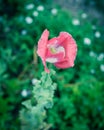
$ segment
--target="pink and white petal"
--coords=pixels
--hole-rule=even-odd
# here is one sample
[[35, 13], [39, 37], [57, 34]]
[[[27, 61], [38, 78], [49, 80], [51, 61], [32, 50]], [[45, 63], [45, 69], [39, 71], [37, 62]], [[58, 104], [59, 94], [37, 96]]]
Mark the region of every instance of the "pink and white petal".
[[46, 61], [44, 60], [46, 60], [45, 56], [46, 58], [47, 45], [48, 41], [49, 31], [46, 29], [41, 36], [40, 40], [39, 38], [38, 47], [37, 54], [41, 57], [43, 64], [45, 68], [45, 70], [48, 74], [49, 72], [49, 71], [46, 65]]
[[61, 32], [57, 38], [59, 46], [60, 45], [71, 35], [69, 33], [65, 32]]
[[45, 57], [47, 46], [48, 41], [49, 31], [46, 29], [41, 36], [41, 37], [38, 42], [38, 48], [37, 53], [43, 60]]
[[59, 62], [57, 61], [59, 60], [55, 57], [47, 57], [46, 60], [46, 62], [53, 63]]
[[[63, 46], [65, 50], [65, 59], [62, 61], [58, 63], [55, 63], [55, 66], [59, 68], [68, 68], [73, 66], [74, 64], [75, 56], [76, 58], [77, 46], [75, 40], [73, 39], [71, 35], [65, 32], [61, 32], [63, 33], [60, 33], [60, 36], [61, 46]], [[61, 38], [61, 36], [63, 37], [65, 38]]]
[[[65, 56], [65, 49], [64, 48], [60, 46], [61, 47], [55, 48], [56, 50], [55, 49], [56, 53], [52, 53], [50, 49], [47, 49], [46, 55], [46, 59], [48, 57], [55, 57], [59, 59], [61, 59], [59, 61], [64, 58]], [[58, 58], [58, 57], [59, 57], [60, 58]]]
[[61, 69], [73, 67], [74, 65], [75, 64], [70, 64], [69, 60], [68, 59], [64, 59], [62, 62], [58, 62], [54, 64], [57, 68], [63, 68]]
[[66, 55], [65, 53], [66, 56], [64, 57], [68, 58], [68, 59], [70, 63], [71, 66], [72, 64], [73, 66], [76, 55], [77, 51], [77, 46], [75, 41], [72, 37], [68, 37], [65, 41], [65, 43], [64, 41], [62, 45], [65, 49]]
[[53, 45], [57, 43], [57, 37], [55, 37], [49, 40], [48, 41], [48, 45]]
[[64, 53], [62, 52], [55, 54], [51, 55], [53, 54], [47, 56], [46, 59], [46, 61], [51, 63], [55, 63], [59, 62], [64, 59]]
[[[77, 50], [77, 46], [75, 41], [71, 35], [67, 33], [67, 34], [68, 37], [60, 44], [64, 47], [65, 51], [66, 55], [65, 53], [66, 56], [65, 57], [69, 59], [70, 64], [73, 64], [74, 60], [76, 56]], [[62, 34], [65, 35], [66, 33], [63, 32]]]

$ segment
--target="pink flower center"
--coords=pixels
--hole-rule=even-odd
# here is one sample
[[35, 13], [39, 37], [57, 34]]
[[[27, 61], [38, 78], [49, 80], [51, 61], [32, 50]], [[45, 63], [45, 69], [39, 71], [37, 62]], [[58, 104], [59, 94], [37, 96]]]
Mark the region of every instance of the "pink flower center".
[[48, 45], [48, 47], [50, 54], [47, 56], [46, 61], [52, 63], [57, 63], [58, 62], [65, 57], [65, 51], [64, 47], [60, 46], [52, 45]]

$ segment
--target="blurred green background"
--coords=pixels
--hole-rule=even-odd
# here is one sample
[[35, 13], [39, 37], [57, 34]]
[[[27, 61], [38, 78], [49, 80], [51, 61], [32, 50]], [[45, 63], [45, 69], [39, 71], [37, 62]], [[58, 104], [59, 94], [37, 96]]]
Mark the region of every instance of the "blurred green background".
[[[72, 12], [76, 10], [73, 10], [64, 8], [59, 4], [62, 0], [58, 1], [46, 0], [0, 0], [0, 130], [20, 130], [21, 124], [19, 118], [19, 112], [22, 107], [21, 102], [31, 97], [31, 91], [36, 81], [40, 79], [41, 73], [43, 70], [43, 66], [40, 58], [37, 57], [36, 51], [35, 51], [33, 55], [34, 48], [36, 50], [37, 46], [37, 43], [43, 30], [47, 28], [50, 32], [50, 38], [58, 36], [61, 31], [66, 31], [72, 34], [76, 41], [78, 46], [78, 50], [77, 57], [75, 61], [75, 65], [73, 68], [65, 69], [64, 70], [55, 68], [53, 65], [49, 64], [50, 68], [52, 67], [56, 72], [55, 78], [54, 76], [52, 81], [56, 82], [58, 87], [55, 93], [54, 102], [54, 107], [47, 112], [47, 117], [46, 121], [51, 124], [51, 128], [48, 130], [104, 130], [104, 25], [102, 25], [103, 16], [98, 19], [93, 16], [93, 18], [87, 11], [90, 8], [94, 8], [98, 13], [100, 17], [104, 9], [104, 0], [84, 0], [83, 6], [86, 10], [86, 12], [79, 7], [76, 12]], [[67, 1], [64, 1], [63, 6], [66, 4], [67, 5]], [[73, 2], [77, 5], [78, 0]]]

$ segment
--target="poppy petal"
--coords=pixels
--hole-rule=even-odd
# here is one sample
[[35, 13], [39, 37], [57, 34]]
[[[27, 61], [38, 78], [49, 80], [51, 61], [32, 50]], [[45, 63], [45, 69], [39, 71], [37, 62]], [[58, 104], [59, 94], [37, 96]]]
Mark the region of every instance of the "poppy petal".
[[48, 72], [50, 71], [47, 69], [45, 59], [46, 61], [45, 57], [47, 48], [48, 37], [49, 35], [49, 31], [46, 29], [41, 36], [40, 40], [39, 38], [38, 47], [37, 54], [41, 57], [43, 64], [45, 68], [45, 71]]

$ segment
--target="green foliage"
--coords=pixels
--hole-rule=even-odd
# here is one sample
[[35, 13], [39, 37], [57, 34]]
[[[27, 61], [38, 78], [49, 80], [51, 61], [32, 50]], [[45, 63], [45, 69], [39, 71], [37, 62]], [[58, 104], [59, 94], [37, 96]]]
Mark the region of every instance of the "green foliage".
[[[0, 67], [0, 130], [20, 130], [21, 124], [19, 118], [19, 112], [22, 107], [21, 102], [25, 101], [31, 98], [32, 94], [32, 90], [37, 89], [37, 88], [32, 87], [32, 82], [33, 78], [40, 79], [43, 68], [42, 61], [38, 58], [36, 53], [37, 43], [43, 30], [47, 28], [50, 32], [50, 38], [54, 37], [59, 35], [60, 31], [66, 31], [72, 34], [76, 41], [78, 46], [78, 50], [77, 57], [75, 61], [75, 65], [73, 68], [65, 69], [64, 70], [55, 68], [52, 64], [48, 64], [48, 67], [54, 69], [56, 72], [52, 80], [58, 84], [58, 89], [55, 93], [54, 101], [55, 103], [54, 108], [48, 113], [47, 121], [52, 124], [52, 129], [64, 129], [81, 130], [81, 129], [88, 130], [104, 130], [104, 114], [103, 105], [104, 103], [102, 95], [104, 95], [103, 87], [104, 83], [104, 50], [103, 46], [104, 42], [104, 28], [98, 25], [98, 21], [94, 18], [91, 22], [89, 15], [79, 10], [77, 16], [72, 16], [70, 11], [65, 10], [54, 4], [48, 0], [28, 0], [30, 1], [22, 0], [1, 0], [0, 3]], [[42, 90], [43, 96], [47, 94], [49, 90], [46, 89]], [[49, 98], [48, 102], [47, 107], [53, 104]], [[39, 6], [44, 9], [39, 12]], [[101, 109], [99, 113], [98, 106], [101, 106]], [[40, 98], [40, 102], [46, 99]], [[27, 94], [23, 95], [24, 89]], [[34, 63], [33, 60], [33, 50], [34, 52]], [[36, 99], [42, 95], [37, 95]], [[32, 110], [31, 114], [36, 111]], [[34, 125], [34, 122], [29, 123]], [[32, 4], [32, 6], [28, 6]], [[34, 118], [30, 117], [34, 120]], [[27, 114], [28, 117], [28, 111]], [[40, 119], [43, 120], [43, 118]]]
[[48, 122], [53, 124], [52, 130], [58, 130], [56, 129], [63, 130], [68, 130], [66, 129], [75, 130], [92, 130], [94, 129], [99, 130], [103, 130], [104, 126], [104, 105], [103, 93], [100, 92], [103, 91], [104, 91], [103, 84], [104, 86], [104, 83], [100, 82], [98, 83], [94, 78], [89, 75], [87, 77], [82, 79], [81, 81], [76, 83], [77, 84], [64, 84], [63, 88], [58, 90], [60, 94], [60, 96], [57, 96], [55, 100], [55, 104], [51, 111], [50, 109], [49, 111], [49, 115], [47, 121], [48, 119]]
[[34, 102], [32, 102], [30, 98], [29, 100], [23, 102], [22, 104], [26, 107], [24, 108], [20, 111], [20, 118], [22, 123], [21, 125], [21, 129], [24, 130], [36, 130], [34, 129], [39, 130], [44, 129], [48, 126], [47, 125], [44, 121], [46, 117], [46, 109], [51, 108], [52, 108], [53, 104], [53, 101], [54, 91], [56, 88], [56, 84], [52, 82], [51, 78], [50, 76], [54, 74], [55, 74], [55, 73], [52, 69], [50, 74], [48, 74], [45, 72], [42, 73], [42, 77], [41, 77], [40, 81], [37, 82], [33, 88], [32, 94], [33, 92], [33, 96], [32, 100], [36, 101]]

